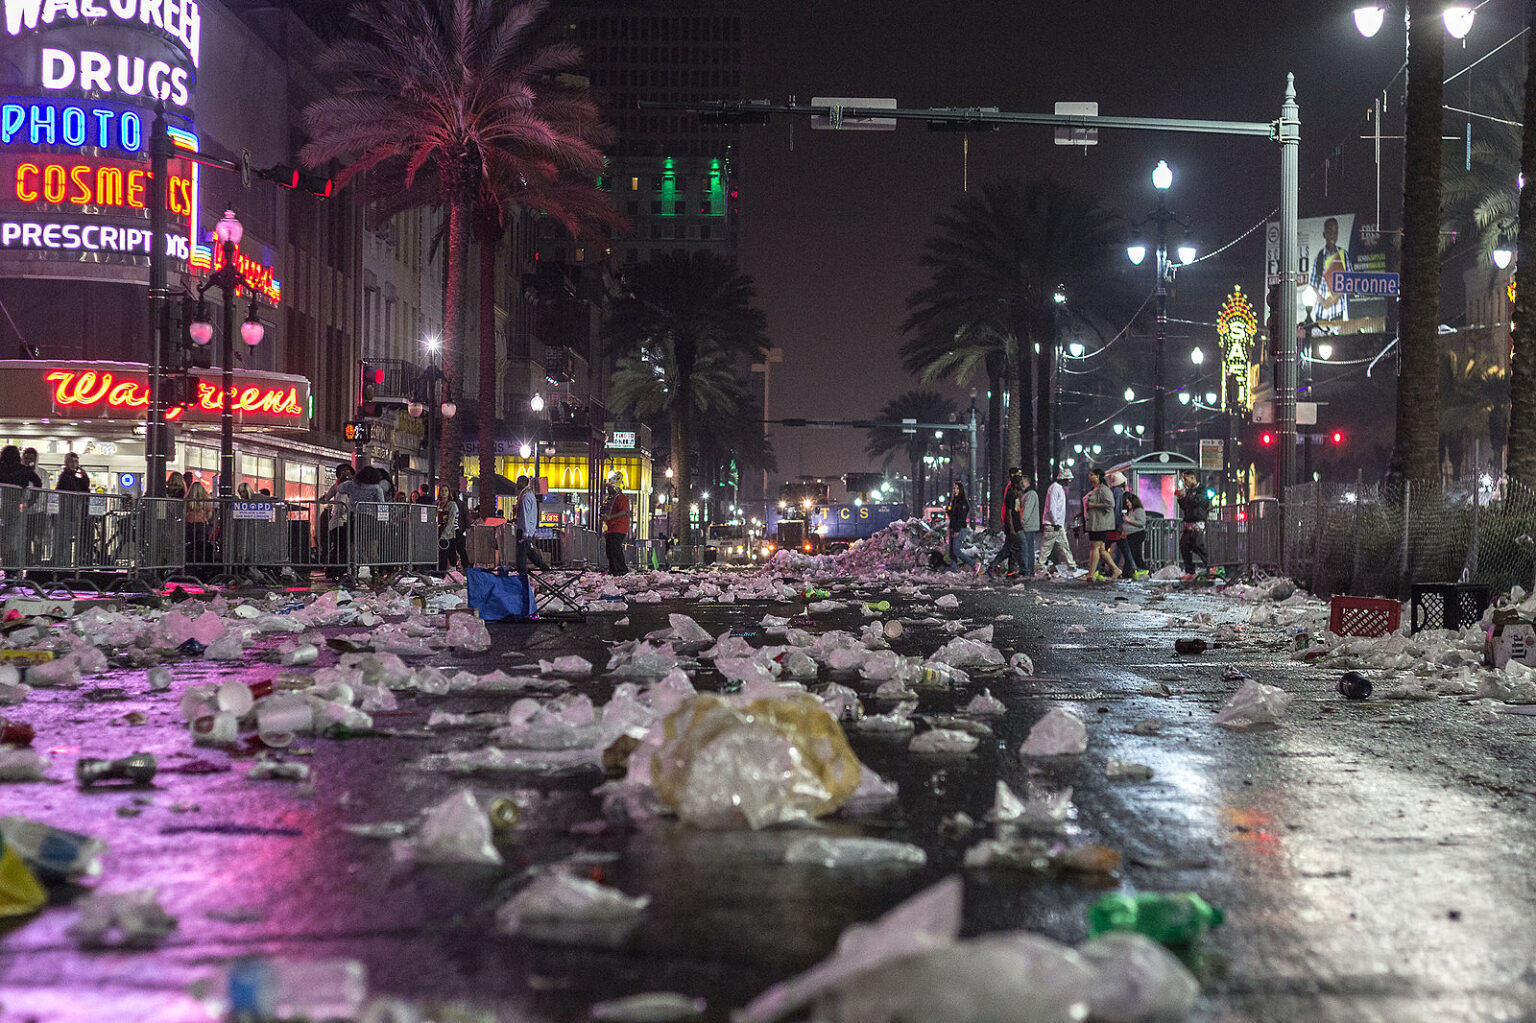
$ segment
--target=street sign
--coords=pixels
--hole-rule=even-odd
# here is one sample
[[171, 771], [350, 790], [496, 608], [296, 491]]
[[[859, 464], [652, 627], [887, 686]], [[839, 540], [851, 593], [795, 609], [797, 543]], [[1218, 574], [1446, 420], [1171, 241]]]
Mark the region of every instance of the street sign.
[[275, 504], [271, 502], [242, 502], [238, 501], [233, 503], [232, 518], [236, 521], [248, 521], [275, 522]]
[[1329, 275], [1329, 289], [1336, 295], [1355, 295], [1369, 297], [1395, 297], [1399, 295], [1399, 275], [1395, 273], [1365, 272], [1334, 270]]
[[[1296, 402], [1296, 422], [1297, 426], [1308, 425], [1316, 425], [1317, 419], [1317, 402]], [[1253, 411], [1253, 423], [1266, 424], [1275, 422], [1275, 411], [1273, 401], [1255, 404]]]
[[903, 434], [915, 434], [916, 432], [915, 425], [917, 421], [915, 418], [903, 418], [903, 424], [914, 424], [911, 426], [904, 426], [902, 430]]
[[[1098, 127], [1073, 126], [1059, 126], [1054, 129], [1056, 145], [1072, 145], [1089, 146], [1098, 144]], [[1098, 117], [1098, 104], [1094, 102], [1057, 102], [1054, 107], [1054, 113], [1058, 115]]]
[[614, 430], [610, 436], [606, 447], [612, 449], [631, 449], [637, 446], [637, 431], [629, 430]]
[[1225, 442], [1220, 439], [1208, 439], [1202, 438], [1199, 442], [1199, 462], [1201, 470], [1213, 470], [1218, 471], [1224, 468], [1224, 450]]
[[878, 98], [812, 97], [811, 106], [835, 108], [831, 116], [816, 114], [811, 115], [811, 128], [822, 130], [894, 131], [896, 127], [896, 119], [881, 117], [844, 117], [836, 109], [846, 107], [860, 108], [897, 109], [896, 98]]

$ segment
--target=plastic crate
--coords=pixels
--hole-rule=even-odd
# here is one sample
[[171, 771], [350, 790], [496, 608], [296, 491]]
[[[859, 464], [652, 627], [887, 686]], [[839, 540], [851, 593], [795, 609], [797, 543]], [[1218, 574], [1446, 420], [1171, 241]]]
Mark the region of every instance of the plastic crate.
[[1343, 636], [1377, 637], [1394, 633], [1399, 629], [1402, 606], [1399, 601], [1389, 599], [1348, 596], [1333, 596], [1330, 601], [1329, 632]]
[[1459, 631], [1480, 621], [1491, 601], [1491, 590], [1487, 585], [1463, 583], [1415, 583], [1411, 589], [1410, 630], [1415, 633], [1423, 629], [1445, 629]]

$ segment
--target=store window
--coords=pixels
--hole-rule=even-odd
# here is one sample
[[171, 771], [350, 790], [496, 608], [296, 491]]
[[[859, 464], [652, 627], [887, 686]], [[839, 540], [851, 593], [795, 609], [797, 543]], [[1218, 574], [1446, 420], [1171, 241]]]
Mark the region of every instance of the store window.
[[290, 463], [284, 465], [284, 486], [281, 496], [287, 501], [313, 501], [319, 497], [319, 472], [317, 466], [311, 465]]
[[240, 482], [249, 485], [253, 493], [258, 494], [264, 489], [270, 494], [275, 494], [276, 459], [272, 457], [243, 454], [239, 456], [240, 466]]
[[187, 445], [185, 449], [185, 473], [189, 481], [201, 482], [211, 494], [217, 492], [217, 480], [219, 469], [220, 455], [218, 450], [214, 449]]

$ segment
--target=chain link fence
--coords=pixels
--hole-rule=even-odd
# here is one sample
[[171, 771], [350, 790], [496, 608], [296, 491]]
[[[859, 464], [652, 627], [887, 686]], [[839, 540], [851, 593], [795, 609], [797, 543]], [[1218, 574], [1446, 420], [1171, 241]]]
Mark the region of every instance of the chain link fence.
[[1285, 533], [1285, 569], [1296, 581], [1318, 596], [1338, 594], [1408, 598], [1415, 583], [1481, 583], [1500, 593], [1517, 584], [1530, 590], [1536, 559], [1536, 491], [1517, 481], [1495, 481], [1486, 476], [1439, 485], [1419, 483], [1397, 485], [1313, 483], [1287, 489]]

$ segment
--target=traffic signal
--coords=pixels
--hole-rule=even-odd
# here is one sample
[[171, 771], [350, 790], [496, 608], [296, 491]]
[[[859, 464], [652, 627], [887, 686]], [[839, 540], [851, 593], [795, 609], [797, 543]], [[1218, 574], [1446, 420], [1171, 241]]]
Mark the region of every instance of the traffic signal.
[[171, 340], [169, 347], [172, 353], [168, 358], [168, 366], [178, 371], [193, 367], [206, 369], [212, 367], [212, 343], [198, 344], [192, 338], [191, 327], [194, 322], [207, 322], [208, 312], [197, 300], [186, 295], [178, 302], [169, 302], [171, 327], [169, 336]]
[[334, 182], [327, 176], [315, 174], [293, 166], [279, 164], [269, 169], [257, 172], [258, 176], [289, 189], [306, 191], [319, 198], [327, 198], [331, 196]]
[[1266, 330], [1271, 344], [1277, 344], [1280, 336], [1280, 285], [1276, 283], [1269, 286], [1266, 301]]
[[345, 422], [344, 427], [344, 438], [349, 442], [360, 445], [366, 445], [370, 439], [368, 424], [363, 422]]
[[360, 402], [358, 414], [360, 418], [378, 417], [381, 411], [380, 404], [375, 400], [376, 388], [385, 381], [385, 370], [362, 361], [360, 365], [360, 381], [359, 388]]
[[1343, 432], [1338, 430], [1332, 431], [1330, 438], [1333, 445], [1343, 445], [1345, 437]]
[[162, 402], [167, 409], [193, 404], [197, 400], [199, 382], [197, 378], [182, 374], [164, 376], [162, 387]]
[[1265, 431], [1260, 434], [1260, 444], [1265, 447], [1272, 447], [1275, 441], [1275, 435], [1269, 431]]

